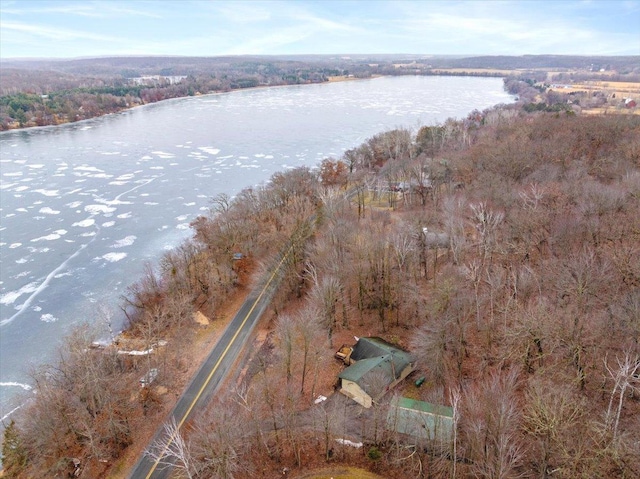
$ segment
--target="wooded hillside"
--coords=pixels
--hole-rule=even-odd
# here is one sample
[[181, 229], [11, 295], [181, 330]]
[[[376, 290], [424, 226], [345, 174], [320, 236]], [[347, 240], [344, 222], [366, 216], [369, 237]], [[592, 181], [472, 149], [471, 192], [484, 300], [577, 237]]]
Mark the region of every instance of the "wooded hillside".
[[[264, 270], [293, 235], [295, 250], [266, 324], [270, 332], [237, 387], [230, 387], [203, 416], [179, 434], [185, 446], [174, 454], [178, 472], [190, 477], [272, 477], [286, 468], [292, 476], [321, 462], [356, 463], [390, 477], [478, 477], [511, 478], [640, 477], [640, 117], [632, 115], [580, 116], [572, 112], [528, 113], [514, 106], [475, 112], [464, 120], [424, 127], [416, 132], [401, 129], [380, 133], [337, 159], [326, 159], [318, 170], [299, 169], [276, 175], [267, 186], [213, 199], [211, 213], [194, 222], [195, 237], [163, 257], [159, 268], [132, 285], [123, 303], [132, 335], [143, 339], [145, 348], [167, 339], [172, 346], [137, 361], [89, 348], [91, 334], [76, 332], [58, 363], [36, 374], [34, 401], [17, 413], [4, 435], [3, 460], [9, 478], [75, 473], [71, 457], [81, 460], [80, 477], [108, 477], [109, 469], [140, 436], [136, 425], [162, 420], [160, 386], [176, 392], [182, 383], [179, 374], [199, 326], [189, 318], [196, 309], [214, 319], [228, 293], [246, 284], [248, 273]], [[341, 365], [332, 357], [336, 349], [353, 336], [381, 336], [413, 353], [418, 371], [367, 410], [339, 394], [330, 394]], [[453, 407], [455, 427], [452, 439], [429, 441], [407, 437], [385, 427], [388, 408], [395, 394]], [[161, 371], [155, 386], [141, 389], [136, 380], [152, 367]], [[247, 254], [244, 270], [231, 258], [237, 250]], [[358, 450], [335, 442], [345, 438], [365, 444]], [[319, 393], [331, 395], [328, 401], [313, 404]], [[419, 388], [413, 381], [426, 378]]]

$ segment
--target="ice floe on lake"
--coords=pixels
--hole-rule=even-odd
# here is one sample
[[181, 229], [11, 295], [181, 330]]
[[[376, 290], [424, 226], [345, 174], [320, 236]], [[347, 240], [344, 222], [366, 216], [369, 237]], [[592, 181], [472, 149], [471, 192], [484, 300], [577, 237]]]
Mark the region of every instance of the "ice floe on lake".
[[131, 173], [126, 173], [128, 174], [123, 174], [114, 179], [120, 181], [126, 181], [135, 178], [135, 174]]
[[50, 234], [37, 238], [31, 239], [31, 242], [47, 241], [51, 241], [59, 239], [62, 235], [66, 234], [68, 232], [65, 230], [58, 230]]
[[166, 159], [170, 159], [175, 157], [175, 155], [174, 154], [161, 151], [153, 151], [152, 154], [158, 156], [159, 158]]
[[77, 171], [93, 172], [98, 173], [104, 173], [104, 170], [98, 168], [93, 166], [82, 165], [80, 166], [76, 167], [72, 170]]
[[217, 155], [220, 151], [221, 150], [216, 148], [210, 147], [199, 147], [198, 150], [200, 150], [211, 155]]
[[94, 225], [95, 223], [95, 219], [91, 218], [87, 218], [87, 219], [77, 222], [73, 223], [72, 226], [77, 227], [90, 227]]
[[59, 196], [59, 190], [58, 190], [37, 189], [32, 191], [35, 193], [39, 193], [45, 196], [50, 197], [54, 197]]
[[111, 244], [111, 248], [120, 248], [132, 245], [135, 241], [138, 238], [134, 235], [130, 235], [122, 239], [118, 240], [112, 245]]
[[23, 389], [27, 391], [29, 391], [33, 389], [30, 385], [22, 383], [16, 382], [0, 382], [0, 387], [18, 387]]
[[85, 206], [84, 211], [85, 211], [93, 215], [113, 213], [117, 209], [106, 205], [98, 205], [92, 204], [94, 205], [89, 205]]
[[60, 211], [58, 210], [53, 210], [52, 208], [48, 207], [44, 207], [39, 210], [39, 213], [52, 215], [56, 215], [60, 214]]
[[14, 303], [18, 298], [24, 294], [29, 294], [37, 291], [39, 286], [37, 282], [32, 282], [23, 286], [18, 290], [14, 291], [10, 291], [0, 296], [0, 304], [9, 305]]
[[117, 262], [127, 257], [127, 253], [120, 252], [116, 253], [114, 252], [112, 253], [108, 253], [102, 256], [102, 260], [103, 259], [109, 262]]
[[58, 321], [58, 318], [57, 318], [51, 314], [47, 313], [42, 315], [41, 314], [40, 320], [46, 323], [52, 323]]

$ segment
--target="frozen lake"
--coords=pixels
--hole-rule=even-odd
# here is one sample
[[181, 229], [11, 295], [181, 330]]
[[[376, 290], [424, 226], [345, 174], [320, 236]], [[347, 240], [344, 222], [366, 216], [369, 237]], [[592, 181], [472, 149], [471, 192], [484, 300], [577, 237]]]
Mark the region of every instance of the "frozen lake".
[[243, 188], [262, 183], [276, 171], [301, 166], [314, 166], [327, 157], [340, 157], [343, 152], [379, 132], [401, 126], [415, 129], [454, 117], [463, 118], [471, 111], [514, 100], [503, 90], [501, 79], [460, 77], [395, 77], [339, 83], [259, 89], [165, 101], [118, 114], [74, 124], [0, 133], [0, 418], [6, 418], [19, 403], [18, 393], [29, 396], [29, 370], [51, 359], [62, 339], [77, 323], [97, 321], [96, 309], [103, 306], [114, 311], [114, 328], [122, 326], [118, 311], [119, 298], [141, 275], [145, 262], [155, 263], [163, 252], [190, 235], [189, 222], [208, 209], [209, 199], [220, 193], [235, 194]]

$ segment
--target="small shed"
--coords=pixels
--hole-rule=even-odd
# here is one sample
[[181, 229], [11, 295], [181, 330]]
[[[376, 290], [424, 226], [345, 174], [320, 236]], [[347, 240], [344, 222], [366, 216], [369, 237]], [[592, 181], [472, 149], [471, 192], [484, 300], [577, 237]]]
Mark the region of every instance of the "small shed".
[[419, 441], [430, 441], [437, 440], [448, 442], [452, 440], [454, 423], [453, 422], [453, 408], [403, 397], [397, 397], [392, 400], [387, 417], [387, 429], [402, 434]]
[[414, 370], [413, 359], [409, 353], [377, 337], [359, 338], [345, 362], [350, 365], [341, 372], [338, 377], [340, 392], [367, 408], [372, 406], [373, 402], [377, 400], [401, 381]]

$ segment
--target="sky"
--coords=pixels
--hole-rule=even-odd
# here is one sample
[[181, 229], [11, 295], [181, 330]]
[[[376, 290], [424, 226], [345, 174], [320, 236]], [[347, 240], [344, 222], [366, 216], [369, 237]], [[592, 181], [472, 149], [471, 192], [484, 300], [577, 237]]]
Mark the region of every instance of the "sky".
[[64, 58], [133, 55], [217, 56], [222, 55], [355, 54], [508, 55], [539, 54], [614, 55], [640, 55], [640, 0], [478, 0], [468, 1], [446, 0], [369, 1], [309, 0], [264, 1], [260, 0], [0, 0], [0, 58]]

